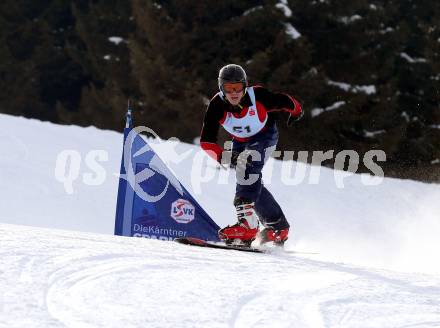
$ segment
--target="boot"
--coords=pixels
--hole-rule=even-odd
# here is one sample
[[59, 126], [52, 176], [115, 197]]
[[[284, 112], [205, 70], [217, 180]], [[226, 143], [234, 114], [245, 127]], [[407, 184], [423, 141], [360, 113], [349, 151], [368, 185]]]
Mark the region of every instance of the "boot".
[[271, 228], [266, 228], [259, 232], [259, 235], [260, 243], [263, 244], [270, 242], [272, 242], [277, 246], [283, 246], [285, 242], [286, 240], [287, 242], [289, 232], [289, 228], [287, 228], [279, 230], [275, 230]]
[[219, 230], [219, 238], [224, 241], [228, 244], [235, 244], [247, 246], [250, 246], [253, 240], [255, 240], [258, 230], [258, 218], [255, 212], [254, 208], [254, 204], [255, 203], [243, 200], [235, 201], [238, 222], [232, 226], [228, 226], [224, 228]]

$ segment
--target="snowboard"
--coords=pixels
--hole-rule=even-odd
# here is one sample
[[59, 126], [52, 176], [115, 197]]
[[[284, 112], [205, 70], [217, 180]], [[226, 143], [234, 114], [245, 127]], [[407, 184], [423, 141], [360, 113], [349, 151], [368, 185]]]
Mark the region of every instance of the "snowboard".
[[176, 238], [175, 241], [181, 244], [203, 247], [221, 249], [241, 251], [247, 252], [260, 253], [267, 253], [269, 250], [252, 247], [233, 245], [226, 245], [225, 243], [219, 242], [208, 241], [196, 238], [190, 237], [183, 237], [181, 238]]

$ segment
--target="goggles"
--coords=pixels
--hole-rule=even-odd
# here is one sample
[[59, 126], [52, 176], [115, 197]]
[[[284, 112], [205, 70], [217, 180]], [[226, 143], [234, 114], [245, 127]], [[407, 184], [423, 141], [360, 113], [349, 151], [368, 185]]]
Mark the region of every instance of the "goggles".
[[244, 85], [242, 82], [238, 82], [236, 83], [225, 83], [223, 86], [223, 91], [226, 93], [242, 93], [244, 89]]

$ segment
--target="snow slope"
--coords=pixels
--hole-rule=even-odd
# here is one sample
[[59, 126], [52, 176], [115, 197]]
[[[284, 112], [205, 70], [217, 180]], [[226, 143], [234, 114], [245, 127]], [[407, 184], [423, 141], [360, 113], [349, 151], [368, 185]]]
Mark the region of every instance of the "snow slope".
[[440, 327], [440, 276], [398, 273], [382, 270], [375, 270], [315, 260], [289, 254], [269, 255], [196, 248], [168, 242], [46, 229], [0, 224], [2, 238], [1, 255], [1, 278], [2, 299], [0, 327], [246, 327]]
[[[364, 186], [360, 174], [343, 179], [344, 188], [340, 188], [340, 177], [332, 170], [321, 168], [319, 179], [314, 181], [316, 167], [297, 163], [295, 170], [304, 173], [305, 181], [293, 186], [282, 182], [282, 162], [271, 160], [274, 170], [265, 170], [265, 181], [287, 214], [293, 228], [292, 238], [286, 244], [286, 249], [315, 252], [320, 254], [252, 254], [194, 248], [167, 242], [112, 236], [117, 187], [123, 134], [89, 127], [62, 126], [0, 114], [0, 327], [211, 327], [440, 327], [440, 262], [438, 258], [440, 227], [440, 185], [386, 178], [377, 186]], [[231, 203], [234, 192], [233, 176], [226, 177], [209, 160], [197, 171], [198, 146], [154, 141], [152, 145], [186, 186], [220, 225], [232, 223], [234, 212]], [[80, 162], [63, 163], [59, 155], [68, 149]], [[74, 177], [70, 192], [60, 180], [61, 176]], [[97, 170], [92, 159], [97, 153], [101, 170]]]

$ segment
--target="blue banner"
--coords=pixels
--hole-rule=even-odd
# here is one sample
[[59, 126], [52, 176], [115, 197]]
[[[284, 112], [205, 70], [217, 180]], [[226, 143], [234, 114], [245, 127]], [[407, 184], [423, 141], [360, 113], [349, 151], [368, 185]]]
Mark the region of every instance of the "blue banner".
[[218, 231], [219, 227], [181, 184], [140, 134], [142, 132], [153, 132], [145, 127], [132, 128], [131, 108], [127, 114], [127, 122], [124, 132], [124, 143], [118, 192], [115, 226], [115, 235], [142, 237], [166, 240], [173, 240], [179, 237], [194, 237], [206, 240], [218, 241]]

